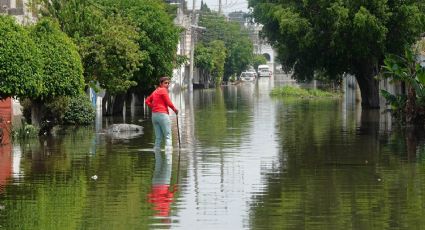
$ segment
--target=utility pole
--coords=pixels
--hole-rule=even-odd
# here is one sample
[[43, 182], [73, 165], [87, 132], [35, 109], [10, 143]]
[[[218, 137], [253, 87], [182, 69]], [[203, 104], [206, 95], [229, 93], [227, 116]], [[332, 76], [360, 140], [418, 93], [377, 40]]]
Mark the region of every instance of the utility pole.
[[191, 29], [191, 39], [190, 58], [190, 68], [188, 84], [188, 91], [191, 92], [193, 91], [193, 84], [194, 66], [194, 54], [195, 44], [194, 46], [195, 40], [195, 27], [194, 27], [196, 22], [195, 3], [196, 0], [192, 0], [193, 2], [191, 20], [190, 31]]
[[222, 14], [222, 0], [219, 0], [219, 8], [218, 13], [221, 14]]

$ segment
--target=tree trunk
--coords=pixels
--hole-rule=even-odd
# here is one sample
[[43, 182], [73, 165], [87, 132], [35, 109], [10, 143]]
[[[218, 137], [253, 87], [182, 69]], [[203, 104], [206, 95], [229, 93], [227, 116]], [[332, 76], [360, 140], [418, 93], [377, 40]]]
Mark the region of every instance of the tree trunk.
[[379, 100], [379, 83], [378, 81], [374, 79], [373, 74], [363, 74], [361, 75], [357, 75], [356, 78], [358, 82], [361, 93], [362, 104], [362, 108], [371, 109], [378, 108], [380, 107]]
[[43, 102], [35, 100], [31, 102], [31, 122], [34, 126], [39, 128], [39, 135], [50, 135], [51, 131], [53, 128], [57, 123], [57, 122], [55, 117], [51, 117], [52, 115], [46, 109], [44, 102]]
[[417, 119], [416, 113], [418, 108], [416, 106], [416, 93], [413, 87], [412, 86], [408, 86], [406, 106], [405, 105], [406, 122], [409, 123], [415, 123]]
[[125, 95], [125, 106], [126, 111], [129, 111], [133, 108], [131, 108], [133, 101], [133, 94], [131, 92], [127, 91]]
[[132, 91], [130, 91], [130, 94], [133, 95], [134, 102], [133, 103], [135, 107], [139, 106], [143, 107], [144, 103], [144, 96], [142, 94]]
[[42, 113], [42, 105], [40, 103], [33, 101], [31, 101], [31, 123], [33, 126], [40, 127], [40, 126], [42, 119], [43, 114]]
[[135, 93], [135, 98], [137, 98], [137, 103], [135, 103], [135, 105], [144, 107], [145, 104], [144, 103], [145, 97], [147, 97], [146, 95], [139, 93]]
[[113, 108], [114, 96], [110, 95], [106, 90], [106, 92], [102, 100], [102, 115], [105, 116], [111, 116], [113, 113]]
[[417, 137], [415, 128], [414, 127], [412, 128], [407, 128], [406, 131], [406, 136], [405, 134], [406, 141], [407, 159], [410, 161], [415, 161], [416, 159], [417, 148], [418, 146]]
[[123, 114], [124, 105], [126, 100], [126, 95], [127, 94], [123, 93], [115, 96], [115, 100], [113, 104], [113, 115]]

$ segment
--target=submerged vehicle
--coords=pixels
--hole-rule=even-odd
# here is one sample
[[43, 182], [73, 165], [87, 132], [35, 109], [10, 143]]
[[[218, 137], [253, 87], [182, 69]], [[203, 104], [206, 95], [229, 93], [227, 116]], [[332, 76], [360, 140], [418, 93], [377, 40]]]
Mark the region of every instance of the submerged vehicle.
[[253, 73], [256, 78], [258, 77], [257, 71], [253, 68], [255, 67], [250, 66], [246, 69], [248, 70], [243, 71], [246, 72]]
[[254, 81], [256, 78], [254, 73], [252, 72], [242, 72], [239, 78], [242, 81]]
[[258, 76], [261, 77], [271, 77], [272, 73], [271, 74], [270, 67], [267, 65], [259, 65], [258, 68]]

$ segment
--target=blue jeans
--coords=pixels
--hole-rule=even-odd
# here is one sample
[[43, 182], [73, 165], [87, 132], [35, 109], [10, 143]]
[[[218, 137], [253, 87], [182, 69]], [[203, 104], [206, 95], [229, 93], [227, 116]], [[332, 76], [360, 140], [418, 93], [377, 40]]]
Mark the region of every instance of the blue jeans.
[[152, 121], [154, 129], [155, 135], [155, 143], [154, 148], [156, 149], [160, 149], [163, 140], [165, 137], [165, 145], [171, 147], [172, 145], [171, 124], [171, 122], [168, 114], [162, 113], [152, 113]]

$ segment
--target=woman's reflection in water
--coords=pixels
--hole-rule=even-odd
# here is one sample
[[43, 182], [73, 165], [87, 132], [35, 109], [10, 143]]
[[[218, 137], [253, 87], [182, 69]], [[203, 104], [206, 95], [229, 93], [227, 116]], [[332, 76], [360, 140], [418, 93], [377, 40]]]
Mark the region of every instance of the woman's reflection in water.
[[168, 217], [170, 213], [170, 206], [173, 200], [175, 188], [170, 188], [171, 173], [172, 159], [172, 153], [166, 150], [165, 154], [161, 153], [161, 151], [155, 151], [155, 168], [153, 177], [152, 182], [152, 190], [149, 195], [149, 202], [153, 204], [153, 209], [155, 212], [155, 216], [160, 217]]

